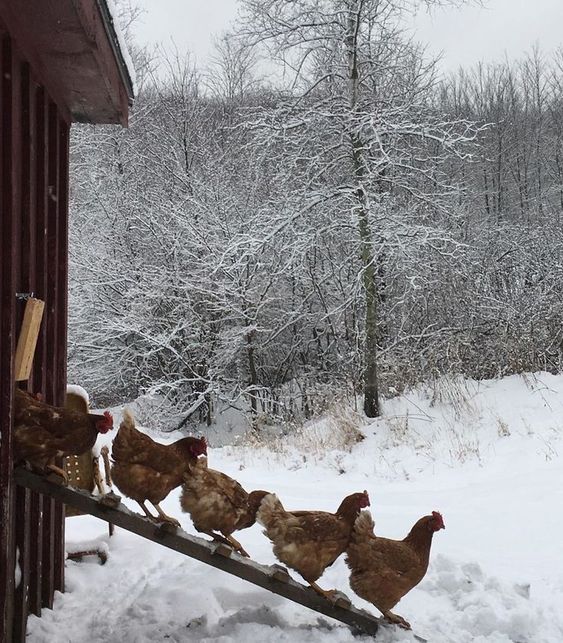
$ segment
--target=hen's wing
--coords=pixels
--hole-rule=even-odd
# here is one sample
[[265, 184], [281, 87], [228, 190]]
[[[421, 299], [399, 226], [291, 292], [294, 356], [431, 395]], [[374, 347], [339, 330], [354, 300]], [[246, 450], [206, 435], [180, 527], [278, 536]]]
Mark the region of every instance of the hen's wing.
[[376, 569], [382, 573], [385, 567], [389, 567], [395, 572], [399, 574], [406, 574], [416, 567], [420, 561], [411, 547], [402, 542], [380, 537], [372, 537], [372, 540], [359, 550], [361, 562], [356, 565], [365, 568]]
[[27, 426], [21, 425], [15, 427], [14, 436], [14, 451], [16, 461], [23, 460], [27, 460], [33, 463], [40, 464], [44, 466], [55, 457], [64, 455], [66, 451], [66, 439], [69, 436], [55, 436], [48, 430], [39, 426]]
[[219, 493], [221, 493], [231, 505], [235, 509], [245, 507], [248, 498], [248, 494], [238, 482], [224, 473], [209, 468], [207, 471], [208, 478]]
[[353, 590], [361, 597], [371, 602], [383, 612], [390, 609], [422, 579], [426, 570], [426, 566], [416, 554], [411, 547], [400, 541], [372, 536], [367, 540], [350, 546], [349, 555], [346, 562], [351, 569], [350, 584]]
[[196, 465], [191, 471], [191, 475], [185, 477], [181, 499], [181, 505], [184, 511], [190, 513], [195, 526], [199, 531], [220, 531], [227, 534], [232, 533], [236, 528], [239, 520], [247, 511], [247, 503], [248, 495], [239, 483], [222, 472]]
[[334, 541], [340, 543], [342, 538], [349, 539], [350, 529], [343, 520], [339, 519], [336, 515], [328, 512], [316, 511], [287, 512], [294, 519], [288, 522], [288, 536], [292, 536], [298, 540], [309, 540], [317, 542], [321, 542]]
[[[345, 522], [333, 514], [318, 511], [296, 512], [272, 511], [267, 515], [269, 520], [260, 522], [266, 527], [264, 534], [272, 541], [274, 553], [279, 560], [300, 573], [307, 581], [312, 582], [316, 581], [328, 566], [332, 564], [344, 551], [349, 541], [350, 529]], [[263, 508], [264, 502], [260, 510], [264, 516]]]
[[144, 502], [146, 499], [153, 503], [160, 503], [170, 492], [170, 491], [181, 483], [181, 477], [171, 473], [170, 474], [158, 472], [152, 467], [148, 467], [140, 464], [126, 464], [114, 463], [111, 470], [114, 483], [123, 494], [139, 502]]
[[57, 456], [76, 454], [81, 454], [93, 446], [97, 433], [95, 423], [102, 417], [60, 407], [55, 407], [37, 400], [20, 389], [16, 389], [14, 409], [15, 458], [19, 460], [24, 458], [34, 464], [44, 465]]
[[19, 428], [27, 433], [36, 432], [37, 438], [42, 440], [54, 438], [62, 439], [68, 436], [70, 426], [83, 419], [85, 415], [74, 411], [49, 405], [36, 399], [20, 389], [16, 389], [14, 409], [14, 425], [16, 432]]
[[295, 527], [290, 526], [287, 533], [288, 537], [293, 540], [299, 546], [305, 546], [311, 550], [309, 555], [317, 558], [318, 563], [322, 570], [333, 563], [344, 551], [348, 545], [350, 534], [350, 528], [345, 522], [333, 514], [325, 512], [300, 512], [292, 515], [298, 520]]
[[131, 416], [126, 414], [112, 443], [112, 460], [122, 465], [141, 465], [166, 474], [172, 473], [182, 467], [182, 462], [174, 450], [156, 442], [147, 435], [139, 431], [135, 427]]

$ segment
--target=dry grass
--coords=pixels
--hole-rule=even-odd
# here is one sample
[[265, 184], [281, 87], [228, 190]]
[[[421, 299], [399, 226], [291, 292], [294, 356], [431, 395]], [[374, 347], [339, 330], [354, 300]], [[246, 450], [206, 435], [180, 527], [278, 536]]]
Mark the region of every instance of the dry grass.
[[297, 451], [313, 458], [321, 457], [332, 451], [339, 451], [350, 452], [355, 445], [363, 440], [364, 436], [360, 429], [364, 422], [363, 416], [341, 403], [335, 403], [325, 414], [300, 426], [288, 427], [284, 435], [273, 437], [259, 431], [248, 433], [238, 442], [239, 446], [258, 448], [266, 448], [273, 453], [284, 454]]
[[467, 415], [474, 415], [478, 413], [478, 409], [474, 401], [477, 391], [477, 384], [471, 380], [469, 380], [460, 375], [447, 375], [433, 381], [430, 385], [431, 399], [430, 407], [440, 404], [451, 406], [457, 418]]

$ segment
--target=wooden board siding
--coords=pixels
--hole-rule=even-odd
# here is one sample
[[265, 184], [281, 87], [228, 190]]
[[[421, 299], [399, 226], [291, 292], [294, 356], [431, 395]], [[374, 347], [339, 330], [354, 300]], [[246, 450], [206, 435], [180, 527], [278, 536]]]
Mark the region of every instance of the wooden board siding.
[[1, 247], [0, 264], [0, 408], [0, 575], [2, 585], [0, 589], [0, 641], [10, 641], [13, 609], [14, 579], [13, 571], [15, 550], [14, 545], [15, 536], [11, 519], [14, 509], [14, 490], [11, 472], [11, 460], [12, 438], [11, 433], [13, 388], [12, 365], [12, 357], [15, 347], [15, 267], [12, 257], [12, 249], [16, 244], [18, 218], [11, 215], [12, 207], [11, 140], [13, 114], [11, 84], [6, 76], [12, 70], [10, 40], [0, 30], [0, 236]]
[[[69, 128], [68, 113], [61, 112], [0, 21], [0, 369], [0, 641], [25, 641], [27, 613], [39, 614], [42, 607], [52, 607], [54, 591], [64, 589], [64, 508], [62, 503], [23, 489], [15, 489], [12, 478], [12, 405], [14, 385], [14, 352], [25, 303], [16, 297], [16, 293], [31, 293], [45, 301], [45, 310], [38, 341], [32, 373], [26, 387], [34, 393], [41, 392], [48, 402], [63, 406], [66, 386], [68, 161]], [[17, 551], [21, 573], [21, 580], [16, 589], [13, 577]]]

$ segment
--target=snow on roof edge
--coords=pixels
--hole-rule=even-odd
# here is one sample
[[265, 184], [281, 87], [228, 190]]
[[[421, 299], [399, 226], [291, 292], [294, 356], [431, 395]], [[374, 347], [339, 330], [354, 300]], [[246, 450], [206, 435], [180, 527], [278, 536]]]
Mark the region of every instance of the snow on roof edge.
[[132, 93], [131, 99], [136, 97], [138, 92], [136, 74], [132, 59], [122, 30], [117, 19], [117, 9], [114, 0], [99, 0], [99, 2], [105, 6], [109, 19], [110, 25], [117, 41], [116, 43], [118, 51], [122, 58], [130, 81]]
[[67, 385], [66, 394], [73, 394], [84, 399], [87, 405], [89, 405], [89, 395], [85, 389], [78, 385]]

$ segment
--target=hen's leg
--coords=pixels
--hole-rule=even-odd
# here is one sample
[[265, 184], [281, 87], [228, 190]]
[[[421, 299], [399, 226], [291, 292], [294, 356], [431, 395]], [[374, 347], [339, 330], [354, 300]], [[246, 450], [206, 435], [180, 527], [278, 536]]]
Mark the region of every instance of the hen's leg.
[[395, 614], [388, 610], [389, 611], [383, 612], [384, 619], [391, 623], [395, 624], [404, 629], [411, 630], [411, 625], [402, 617], [396, 614]]
[[236, 551], [238, 551], [242, 556], [250, 558], [249, 554], [246, 551], [242, 546], [232, 535], [227, 535], [226, 538]]
[[93, 477], [95, 485], [98, 491], [99, 495], [104, 495], [105, 490], [104, 489], [99, 467], [99, 457], [93, 457], [92, 459], [93, 473]]
[[144, 512], [147, 517], [153, 521], [157, 520], [156, 519], [156, 517], [151, 514], [147, 508], [144, 502], [137, 501], [138, 504], [140, 505]]
[[181, 526], [178, 520], [165, 514], [158, 504], [152, 502], [150, 503], [154, 506], [158, 513], [158, 521], [162, 522], [166, 522], [178, 527]]
[[318, 586], [315, 582], [309, 582], [309, 584], [315, 592], [316, 592], [328, 600], [332, 601], [334, 598], [337, 592], [337, 590], [324, 590]]
[[105, 444], [100, 451], [104, 463], [105, 477], [105, 483], [109, 486], [107, 487], [112, 487], [111, 470], [110, 462], [109, 457], [109, 449]]
[[61, 468], [52, 463], [50, 463], [46, 465], [45, 469], [54, 473], [62, 477], [65, 485], [68, 485], [68, 476], [66, 472]]

